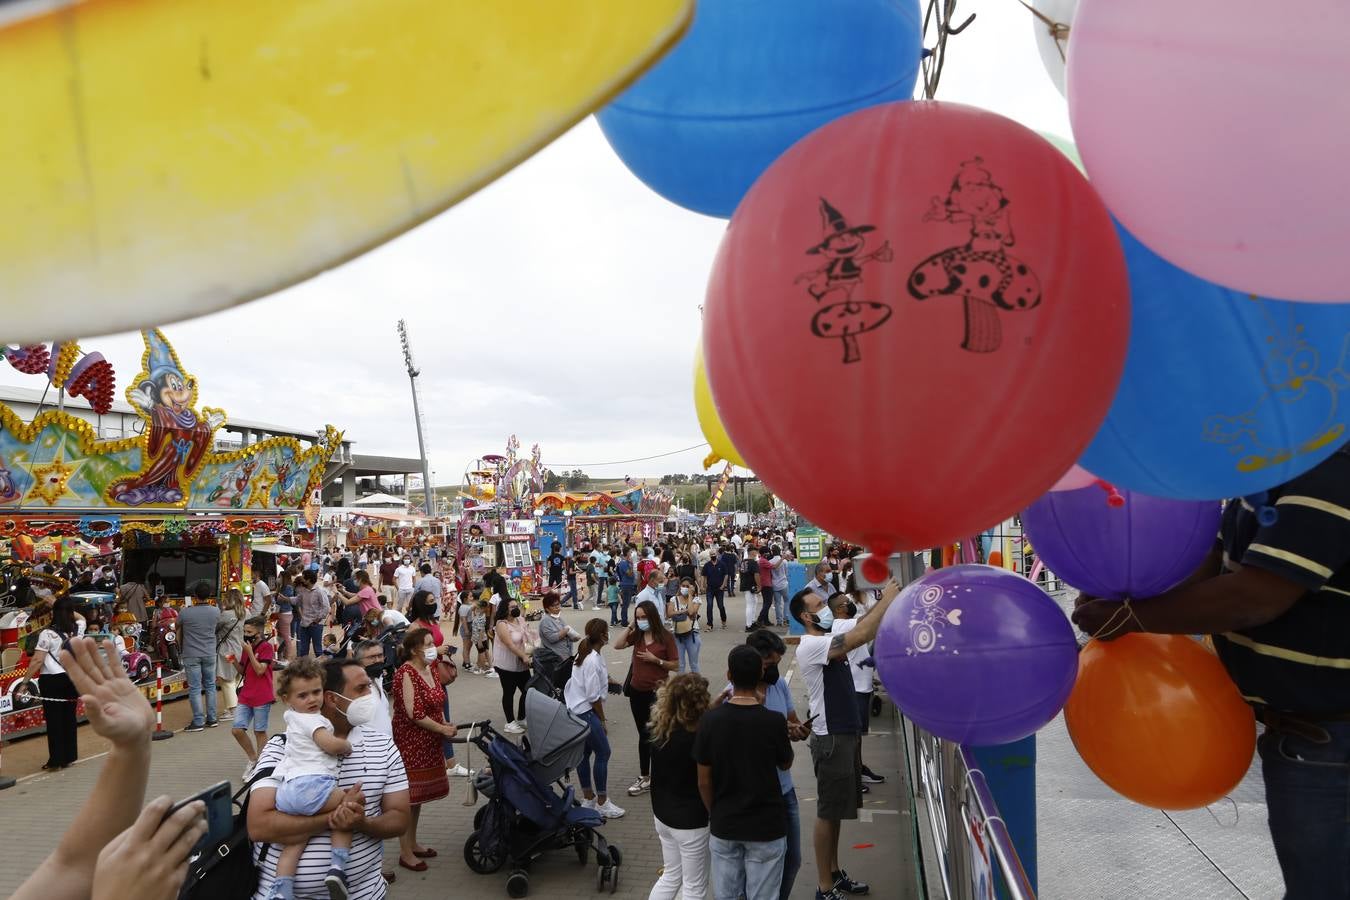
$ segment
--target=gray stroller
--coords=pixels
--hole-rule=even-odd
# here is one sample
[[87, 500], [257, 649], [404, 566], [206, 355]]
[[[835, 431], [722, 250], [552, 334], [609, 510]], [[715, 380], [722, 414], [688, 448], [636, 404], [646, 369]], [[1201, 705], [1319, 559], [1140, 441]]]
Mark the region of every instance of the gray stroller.
[[[608, 843], [597, 831], [605, 822], [598, 812], [577, 803], [573, 787], [561, 781], [581, 760], [590, 725], [569, 711], [562, 703], [537, 690], [526, 693], [526, 717], [530, 737], [517, 746], [487, 726], [470, 739], [484, 752], [490, 763], [475, 778], [475, 788], [490, 800], [474, 814], [475, 829], [465, 843], [464, 856], [469, 867], [478, 874], [492, 874], [507, 864], [512, 869], [506, 884], [509, 896], [522, 898], [529, 890], [528, 865], [549, 849], [572, 847], [583, 866], [593, 848], [597, 864], [597, 889], [616, 890], [622, 857], [618, 847]], [[562, 788], [561, 797], [554, 791], [555, 784]]]

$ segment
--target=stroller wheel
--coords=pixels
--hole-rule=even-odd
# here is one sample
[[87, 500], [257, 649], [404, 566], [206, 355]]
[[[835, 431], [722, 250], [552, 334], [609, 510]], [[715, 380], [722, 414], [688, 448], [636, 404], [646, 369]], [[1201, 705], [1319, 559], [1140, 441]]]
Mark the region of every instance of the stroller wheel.
[[608, 879], [609, 867], [600, 864], [597, 868], [596, 892], [602, 892]]
[[511, 873], [507, 880], [506, 887], [509, 896], [513, 898], [520, 898], [524, 897], [528, 894], [529, 886], [529, 881], [528, 874], [522, 870], [516, 870]]
[[484, 847], [481, 841], [479, 832], [475, 831], [466, 841], [464, 848], [464, 860], [471, 870], [478, 874], [490, 874], [499, 870], [506, 861], [506, 847], [504, 841], [500, 847], [489, 849]]
[[616, 893], [619, 880], [619, 871], [620, 867], [615, 865], [610, 868], [609, 892], [612, 894]]
[[622, 856], [619, 846], [611, 844], [609, 847], [609, 856], [610, 864], [616, 868], [622, 864]]

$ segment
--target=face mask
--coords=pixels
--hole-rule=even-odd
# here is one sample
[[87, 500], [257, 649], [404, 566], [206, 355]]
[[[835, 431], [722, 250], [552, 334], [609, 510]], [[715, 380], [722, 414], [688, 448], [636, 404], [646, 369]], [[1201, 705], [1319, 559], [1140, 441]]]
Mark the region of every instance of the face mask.
[[764, 684], [772, 685], [778, 682], [780, 678], [780, 672], [777, 664], [765, 667], [761, 680]]
[[680, 594], [683, 596], [688, 596], [690, 593], [690, 589], [687, 587], [680, 587]]
[[515, 618], [519, 616], [520, 612], [519, 608], [513, 607], [509, 609], [508, 614], [510, 618]]
[[827, 607], [823, 607], [819, 612], [814, 615], [814, 620], [817, 627], [824, 631], [829, 632], [832, 626], [834, 619], [832, 611]]
[[438, 654], [436, 648], [426, 648], [422, 651], [422, 655], [425, 661], [432, 662], [436, 660]]
[[649, 621], [645, 619], [636, 621], [637, 626], [640, 631], [645, 632], [649, 630], [651, 626]]
[[376, 681], [380, 678], [386, 667], [384, 663], [377, 663], [365, 667], [365, 671], [372, 681]]
[[360, 726], [368, 724], [374, 720], [377, 708], [377, 698], [372, 692], [362, 697], [351, 699], [339, 694], [344, 699], [349, 699], [349, 706], [344, 714], [352, 726]]
[[857, 606], [853, 601], [848, 601], [846, 609], [846, 614], [847, 618], [854, 618], [857, 614]]

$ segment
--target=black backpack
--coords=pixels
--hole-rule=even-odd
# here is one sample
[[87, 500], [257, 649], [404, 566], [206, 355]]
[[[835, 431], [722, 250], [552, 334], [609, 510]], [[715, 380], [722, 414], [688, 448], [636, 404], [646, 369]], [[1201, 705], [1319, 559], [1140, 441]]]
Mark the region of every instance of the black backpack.
[[[179, 894], [179, 900], [235, 900], [242, 897], [251, 897], [257, 889], [260, 878], [257, 862], [269, 852], [271, 844], [264, 845], [261, 854], [255, 859], [247, 832], [247, 816], [250, 792], [256, 782], [271, 775], [275, 767], [267, 767], [256, 771], [231, 799], [237, 810], [231, 832], [225, 839], [204, 848], [200, 855], [190, 862], [187, 876]], [[285, 734], [278, 734], [268, 740], [279, 740], [285, 745]]]

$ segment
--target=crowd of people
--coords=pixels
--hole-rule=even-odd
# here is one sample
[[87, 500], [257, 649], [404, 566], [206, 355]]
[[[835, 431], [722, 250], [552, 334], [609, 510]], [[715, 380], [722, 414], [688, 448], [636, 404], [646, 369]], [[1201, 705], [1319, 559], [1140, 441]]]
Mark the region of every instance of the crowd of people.
[[[854, 816], [864, 783], [857, 738], [868, 716], [855, 685], [872, 685], [864, 648], [893, 592], [856, 591], [843, 564], [823, 562], [805, 591], [786, 599], [787, 563], [793, 559], [790, 533], [690, 535], [644, 547], [585, 543], [545, 559], [549, 580], [537, 629], [526, 626], [524, 602], [495, 568], [483, 567], [479, 581], [415, 557], [328, 552], [255, 574], [249, 597], [229, 587], [218, 597], [202, 582], [172, 621], [193, 715], [184, 732], [201, 732], [229, 719], [252, 785], [247, 831], [260, 851], [258, 897], [290, 899], [326, 890], [331, 897], [378, 897], [397, 874], [381, 864], [383, 839], [398, 838], [397, 866], [423, 872], [438, 853], [417, 839], [421, 807], [449, 795], [449, 778], [472, 774], [455, 762], [448, 687], [460, 673], [452, 656], [462, 646], [466, 671], [499, 681], [506, 734], [524, 733], [526, 682], [542, 663], [567, 706], [590, 725], [578, 777], [583, 803], [609, 819], [626, 815], [609, 793], [608, 764], [616, 747], [632, 748], [639, 768], [627, 796], [649, 795], [665, 865], [651, 897], [704, 896], [787, 897], [802, 861], [801, 828], [791, 775], [792, 743], [808, 740], [820, 782], [819, 822], [814, 843], [824, 873], [817, 896], [825, 900], [868, 891], [838, 864], [838, 822]], [[32, 660], [44, 697], [77, 696], [80, 684], [55, 668], [68, 658], [80, 630], [69, 598], [60, 599]], [[748, 638], [727, 658], [725, 688], [713, 692], [700, 670], [700, 632], [726, 624], [727, 597], [742, 597]], [[789, 614], [807, 630], [798, 659], [808, 689], [811, 716], [801, 721], [778, 671]], [[121, 609], [151, 625], [165, 606], [162, 590], [148, 579], [115, 585]], [[635, 722], [632, 739], [609, 735], [604, 706], [621, 693]], [[60, 721], [50, 730], [53, 769], [75, 760], [73, 736], [67, 745]], [[563, 606], [610, 610], [579, 629], [563, 620]], [[611, 678], [602, 653], [607, 646], [627, 659], [622, 684]], [[269, 735], [272, 707], [283, 705], [284, 739]], [[847, 684], [847, 716], [838, 705]]]

